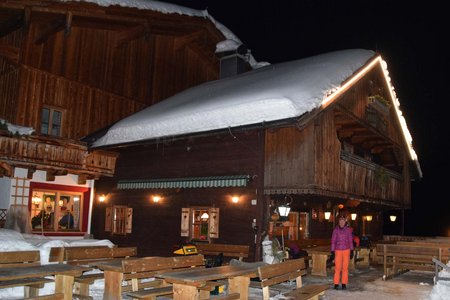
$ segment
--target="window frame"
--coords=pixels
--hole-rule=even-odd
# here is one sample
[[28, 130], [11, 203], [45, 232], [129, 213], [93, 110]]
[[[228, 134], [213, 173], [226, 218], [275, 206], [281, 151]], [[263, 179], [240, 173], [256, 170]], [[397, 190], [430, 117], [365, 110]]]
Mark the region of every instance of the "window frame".
[[[46, 105], [44, 105], [41, 110], [40, 119], [40, 134], [52, 136], [61, 137], [63, 134], [63, 121], [65, 117], [65, 109], [60, 108]], [[53, 121], [54, 113], [54, 112], [58, 112], [61, 115], [59, 127], [59, 133], [60, 134], [56, 135], [52, 133], [54, 125], [55, 125]], [[44, 111], [45, 109], [49, 111], [48, 121], [47, 126], [47, 131], [43, 133], [43, 117]]]

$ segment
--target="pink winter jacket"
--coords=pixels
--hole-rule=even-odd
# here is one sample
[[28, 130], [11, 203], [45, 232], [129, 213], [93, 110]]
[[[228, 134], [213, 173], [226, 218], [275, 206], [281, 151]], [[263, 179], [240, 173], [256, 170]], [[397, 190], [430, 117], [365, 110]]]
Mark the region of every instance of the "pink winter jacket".
[[353, 238], [351, 229], [347, 226], [344, 226], [342, 229], [340, 226], [336, 226], [334, 230], [333, 229], [331, 244], [331, 251], [340, 250], [344, 250], [348, 249], [352, 250], [354, 249], [353, 244]]

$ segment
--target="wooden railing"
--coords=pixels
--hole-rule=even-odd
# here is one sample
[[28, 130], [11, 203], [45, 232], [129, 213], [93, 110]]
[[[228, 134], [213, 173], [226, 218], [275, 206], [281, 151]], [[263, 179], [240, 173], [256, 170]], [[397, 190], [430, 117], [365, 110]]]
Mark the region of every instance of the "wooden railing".
[[43, 136], [16, 136], [9, 133], [0, 131], [0, 161], [2, 161], [2, 168], [7, 171], [13, 167], [20, 167], [35, 171], [40, 170], [50, 171], [54, 174], [61, 175], [69, 173], [73, 174], [82, 175], [86, 178], [97, 178], [101, 176], [114, 176], [117, 153], [100, 150], [96, 150], [89, 152], [86, 143], [73, 140]]

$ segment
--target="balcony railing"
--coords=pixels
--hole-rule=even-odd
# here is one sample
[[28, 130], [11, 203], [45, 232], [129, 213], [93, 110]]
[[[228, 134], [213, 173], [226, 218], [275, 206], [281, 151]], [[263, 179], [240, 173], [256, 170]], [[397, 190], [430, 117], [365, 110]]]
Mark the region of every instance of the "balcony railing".
[[41, 170], [52, 171], [60, 174], [69, 173], [83, 175], [88, 178], [97, 178], [101, 176], [114, 176], [117, 153], [100, 150], [96, 150], [89, 152], [86, 144], [78, 141], [44, 136], [14, 136], [7, 132], [0, 132], [0, 159], [4, 169], [6, 164], [11, 167], [21, 167], [34, 170]]

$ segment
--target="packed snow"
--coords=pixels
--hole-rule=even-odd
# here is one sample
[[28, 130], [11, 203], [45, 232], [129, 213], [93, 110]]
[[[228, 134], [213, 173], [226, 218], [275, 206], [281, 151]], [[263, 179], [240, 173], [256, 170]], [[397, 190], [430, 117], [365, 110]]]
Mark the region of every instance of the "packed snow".
[[360, 68], [376, 55], [372, 50], [353, 49], [333, 52], [290, 62], [271, 65], [235, 76], [202, 84], [184, 91], [145, 109], [120, 121], [111, 127], [106, 134], [94, 143], [94, 147], [193, 133], [261, 123], [298, 117], [320, 106], [324, 98], [337, 89]]

